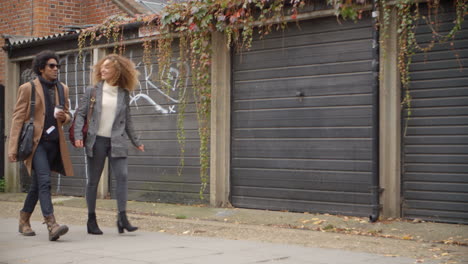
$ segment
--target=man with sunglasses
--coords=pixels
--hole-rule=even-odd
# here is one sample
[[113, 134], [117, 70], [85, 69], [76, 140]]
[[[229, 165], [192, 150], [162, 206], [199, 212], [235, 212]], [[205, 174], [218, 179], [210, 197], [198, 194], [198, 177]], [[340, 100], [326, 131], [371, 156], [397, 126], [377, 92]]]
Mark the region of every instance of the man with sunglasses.
[[54, 210], [51, 198], [51, 175], [52, 171], [68, 176], [73, 176], [73, 170], [62, 126], [70, 122], [72, 118], [70, 113], [68, 100], [69, 90], [67, 86], [58, 81], [59, 58], [53, 51], [48, 50], [38, 53], [32, 62], [33, 71], [37, 74], [37, 78], [20, 86], [18, 90], [18, 97], [13, 114], [8, 147], [8, 157], [10, 162], [16, 162], [19, 137], [23, 124], [29, 122], [31, 107], [31, 93], [34, 89], [35, 99], [35, 105], [33, 114], [34, 122], [33, 150], [31, 155], [23, 161], [29, 174], [32, 178], [32, 184], [20, 213], [19, 232], [25, 236], [34, 236], [35, 232], [31, 228], [30, 217], [38, 201], [40, 201], [41, 210], [49, 233], [49, 240], [54, 241], [68, 232], [68, 226], [57, 224], [54, 214]]

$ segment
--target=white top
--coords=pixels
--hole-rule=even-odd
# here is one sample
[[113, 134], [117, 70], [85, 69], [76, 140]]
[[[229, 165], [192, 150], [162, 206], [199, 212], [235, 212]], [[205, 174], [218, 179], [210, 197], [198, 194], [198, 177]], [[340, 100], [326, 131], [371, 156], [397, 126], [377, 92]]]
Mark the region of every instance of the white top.
[[118, 87], [116, 86], [112, 86], [105, 81], [103, 86], [102, 101], [102, 107], [99, 128], [97, 132], [97, 136], [107, 137], [111, 138], [111, 133], [116, 114], [117, 105]]

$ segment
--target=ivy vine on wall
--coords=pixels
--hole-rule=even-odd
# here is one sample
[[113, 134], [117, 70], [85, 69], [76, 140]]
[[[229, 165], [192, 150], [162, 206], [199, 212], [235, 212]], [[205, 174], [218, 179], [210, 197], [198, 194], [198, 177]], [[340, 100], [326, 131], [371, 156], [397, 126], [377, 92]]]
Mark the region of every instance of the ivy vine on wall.
[[[202, 199], [208, 182], [210, 158], [209, 154], [211, 99], [211, 32], [219, 32], [225, 35], [228, 45], [249, 50], [255, 29], [262, 38], [273, 30], [278, 30], [284, 28], [286, 17], [296, 19], [302, 8], [315, 1], [297, 0], [201, 0], [169, 4], [158, 14], [129, 18], [116, 16], [111, 17], [102, 24], [82, 31], [79, 37], [79, 47], [80, 51], [87, 45], [92, 45], [94, 41], [104, 38], [114, 44], [114, 52], [124, 53], [123, 30], [125, 24], [136, 22], [143, 22], [143, 29], [158, 36], [156, 42], [149, 38], [143, 39], [142, 44], [144, 57], [143, 61], [148, 65], [151, 61], [151, 56], [156, 53], [161, 83], [170, 83], [169, 76], [164, 74], [164, 69], [171, 65], [173, 56], [173, 45], [178, 39], [179, 51], [179, 68], [183, 78], [189, 78], [183, 64], [190, 64], [190, 73], [199, 126], [200, 146], [200, 176], [201, 182], [200, 195]], [[429, 17], [420, 15], [419, 10], [420, 0], [326, 0], [327, 4], [336, 11], [336, 15], [342, 19], [359, 20], [364, 12], [374, 5], [380, 12], [378, 19], [380, 28], [385, 38], [389, 23], [391, 9], [396, 8], [398, 15], [398, 42], [399, 46], [398, 63], [402, 85], [406, 92], [403, 102], [409, 110], [411, 100], [409, 89], [411, 56], [418, 50], [428, 51], [438, 42], [450, 41], [460, 29], [468, 10], [466, 0], [454, 0], [456, 11], [453, 28], [444, 36], [433, 29], [434, 41], [425, 47], [418, 45], [415, 35], [415, 22]], [[182, 96], [179, 108], [177, 126], [181, 157], [180, 168], [184, 165], [185, 140], [184, 121], [186, 98]], [[436, 14], [441, 0], [427, 0], [429, 14]], [[267, 21], [279, 21], [275, 24]]]

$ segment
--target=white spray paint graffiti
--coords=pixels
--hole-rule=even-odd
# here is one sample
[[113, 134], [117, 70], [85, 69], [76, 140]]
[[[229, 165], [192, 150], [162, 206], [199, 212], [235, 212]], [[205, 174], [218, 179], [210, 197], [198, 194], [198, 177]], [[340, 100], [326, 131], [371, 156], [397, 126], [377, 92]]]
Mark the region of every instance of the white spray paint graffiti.
[[[144, 100], [154, 106], [156, 112], [165, 114], [169, 114], [176, 113], [175, 107], [181, 100], [174, 98], [176, 96], [171, 96], [157, 86], [153, 81], [153, 65], [146, 65], [141, 61], [136, 64], [137, 69], [143, 67], [143, 73], [144, 80], [139, 82], [139, 91], [132, 94], [130, 103], [135, 105], [138, 110], [138, 100]], [[181, 77], [180, 72], [177, 68], [172, 66], [176, 64], [175, 60], [171, 66], [168, 72], [166, 73], [166, 70], [161, 71], [163, 76], [167, 74], [168, 79], [170, 83], [163, 81], [163, 85], [170, 87], [170, 91], [174, 94], [178, 93], [177, 87]], [[174, 104], [166, 107], [166, 108], [157, 103], [154, 99], [149, 96], [150, 89], [154, 89], [168, 101]], [[188, 78], [186, 78], [185, 82], [182, 88], [183, 90], [177, 94], [177, 97], [181, 97], [185, 96], [185, 92], [187, 88], [188, 84]], [[129, 58], [133, 61], [133, 50], [130, 50]], [[186, 73], [189, 71], [189, 67], [186, 62], [184, 65]]]
[[30, 81], [36, 78], [37, 76], [32, 69], [25, 69], [21, 74], [21, 83], [25, 83]]

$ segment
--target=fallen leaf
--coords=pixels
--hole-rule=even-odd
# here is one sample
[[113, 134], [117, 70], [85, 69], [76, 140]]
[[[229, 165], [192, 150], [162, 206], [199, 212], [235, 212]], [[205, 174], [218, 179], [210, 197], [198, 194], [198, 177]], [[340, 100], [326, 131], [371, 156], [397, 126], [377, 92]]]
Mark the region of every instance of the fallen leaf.
[[402, 239], [407, 240], [411, 240], [414, 238], [408, 235], [406, 235], [402, 237]]
[[186, 231], [185, 231], [181, 234], [187, 234], [191, 232], [188, 230]]

